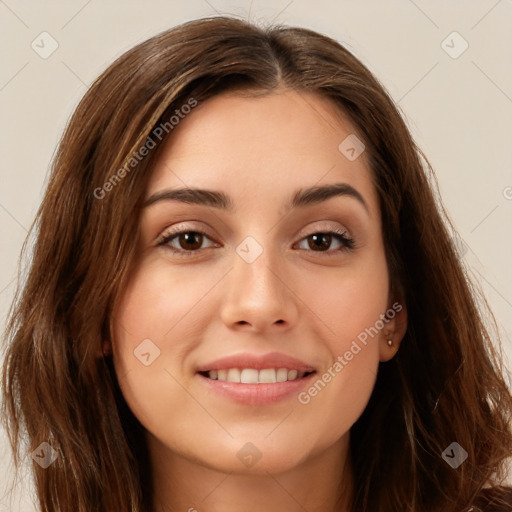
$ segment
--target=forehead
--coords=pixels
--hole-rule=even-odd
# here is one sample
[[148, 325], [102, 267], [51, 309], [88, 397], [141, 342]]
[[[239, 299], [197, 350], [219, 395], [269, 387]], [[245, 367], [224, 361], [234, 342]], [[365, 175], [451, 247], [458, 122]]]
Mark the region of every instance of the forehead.
[[221, 190], [234, 199], [237, 207], [257, 200], [269, 204], [289, 202], [290, 194], [299, 188], [344, 182], [364, 195], [370, 210], [376, 209], [377, 199], [364, 150], [356, 159], [347, 158], [344, 148], [357, 136], [354, 126], [344, 118], [331, 100], [313, 93], [284, 90], [262, 96], [233, 93], [222, 94], [199, 104], [174, 127], [155, 163], [146, 196], [150, 196], [163, 189], [191, 187], [212, 190]]

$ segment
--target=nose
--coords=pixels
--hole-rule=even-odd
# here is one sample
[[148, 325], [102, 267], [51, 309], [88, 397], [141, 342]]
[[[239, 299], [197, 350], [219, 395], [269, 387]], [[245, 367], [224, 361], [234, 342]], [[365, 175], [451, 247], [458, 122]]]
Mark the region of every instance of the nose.
[[233, 268], [226, 278], [228, 279], [221, 308], [221, 317], [224, 323], [230, 328], [261, 333], [282, 332], [294, 325], [298, 317], [298, 299], [293, 290], [293, 284], [283, 268], [283, 263], [271, 255], [269, 250], [264, 250], [256, 259], [250, 263], [236, 253], [233, 258]]

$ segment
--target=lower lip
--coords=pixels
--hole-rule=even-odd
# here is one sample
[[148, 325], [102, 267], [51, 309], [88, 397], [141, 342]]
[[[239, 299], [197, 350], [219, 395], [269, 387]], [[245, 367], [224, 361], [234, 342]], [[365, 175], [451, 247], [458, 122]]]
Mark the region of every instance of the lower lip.
[[289, 381], [272, 383], [254, 384], [236, 383], [211, 379], [200, 374], [196, 374], [211, 390], [237, 403], [248, 405], [264, 405], [276, 403], [298, 394], [302, 389], [308, 385], [316, 373], [312, 373], [307, 376], [300, 379]]

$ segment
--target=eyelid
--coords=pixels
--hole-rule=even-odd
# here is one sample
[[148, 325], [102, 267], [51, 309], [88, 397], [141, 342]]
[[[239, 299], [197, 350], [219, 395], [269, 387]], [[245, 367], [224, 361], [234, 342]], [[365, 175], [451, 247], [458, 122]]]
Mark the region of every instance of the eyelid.
[[333, 231], [341, 231], [347, 235], [348, 237], [352, 238], [351, 232], [346, 226], [339, 222], [333, 224], [331, 223], [335, 221], [315, 221], [319, 223], [312, 223], [307, 227], [300, 230], [297, 236], [301, 239], [312, 234], [320, 232]]

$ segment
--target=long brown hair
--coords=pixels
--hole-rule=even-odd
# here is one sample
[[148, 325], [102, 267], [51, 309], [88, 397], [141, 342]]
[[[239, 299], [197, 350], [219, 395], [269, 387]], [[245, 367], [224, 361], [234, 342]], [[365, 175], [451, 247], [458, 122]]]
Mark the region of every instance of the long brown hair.
[[[47, 442], [59, 456], [47, 469], [34, 461], [32, 468], [42, 512], [97, 511], [143, 512], [151, 511], [151, 476], [141, 426], [123, 400], [110, 357], [98, 357], [104, 339], [109, 339], [113, 307], [128, 278], [135, 253], [140, 208], [153, 163], [164, 140], [172, 136], [172, 129], [157, 129], [185, 104], [199, 103], [228, 90], [269, 93], [281, 86], [320, 94], [352, 122], [365, 145], [381, 209], [387, 261], [394, 291], [402, 296], [408, 310], [408, 328], [397, 356], [380, 366], [374, 391], [365, 411], [351, 429], [351, 459], [355, 477], [354, 512], [458, 511], [495, 499], [505, 510], [506, 490], [497, 486], [506, 474], [506, 460], [512, 453], [512, 399], [504, 377], [495, 322], [492, 336], [480, 309], [489, 307], [471, 284], [453, 241], [454, 230], [439, 200], [432, 168], [413, 140], [393, 101], [368, 69], [338, 42], [310, 30], [277, 26], [261, 28], [235, 18], [217, 17], [193, 21], [156, 35], [122, 55], [96, 80], [77, 107], [60, 142], [47, 189], [31, 230], [34, 238], [27, 281], [19, 283], [6, 331], [7, 345], [3, 377], [3, 411], [17, 466], [22, 458], [22, 441], [28, 433], [27, 454]], [[465, 462], [454, 470], [441, 455], [455, 441], [468, 453]], [[151, 140], [155, 147], [144, 153], [139, 150]], [[482, 488], [491, 485], [484, 499]]]

